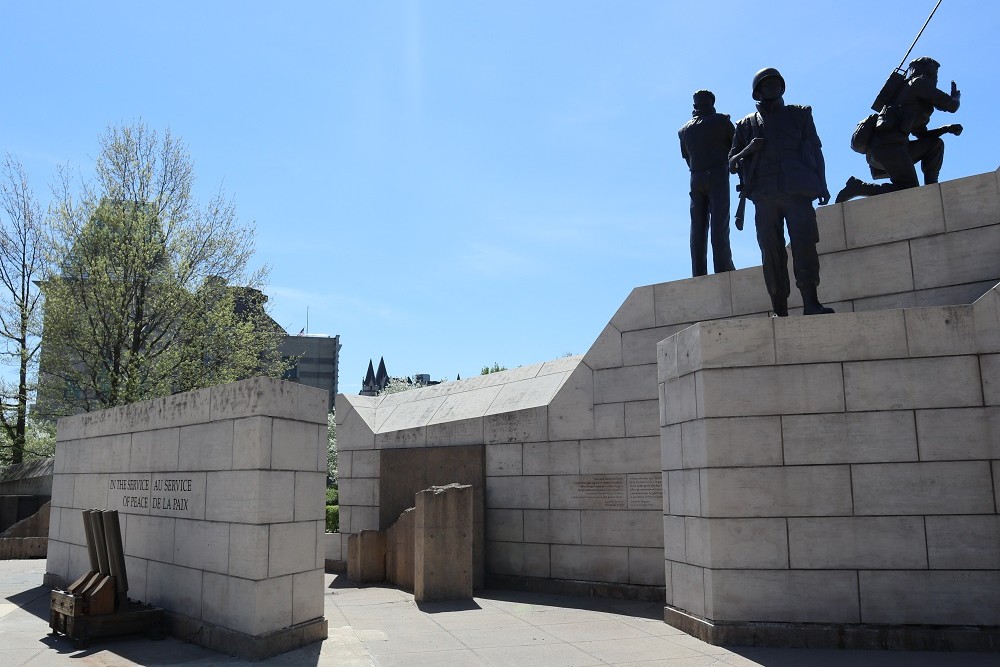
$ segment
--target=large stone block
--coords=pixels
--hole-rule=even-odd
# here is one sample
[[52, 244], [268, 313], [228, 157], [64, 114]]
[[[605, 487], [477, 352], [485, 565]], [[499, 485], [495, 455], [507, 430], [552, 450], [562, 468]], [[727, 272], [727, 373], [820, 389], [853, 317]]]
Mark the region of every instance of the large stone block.
[[843, 301], [872, 295], [873, 284], [883, 295], [914, 290], [914, 280], [911, 266], [909, 242], [901, 241], [894, 243], [862, 248], [825, 255], [821, 260], [821, 275], [823, 280], [819, 293], [821, 300], [828, 302]]
[[943, 233], [945, 226], [940, 186], [934, 183], [928, 186], [856, 200], [843, 205], [847, 248], [877, 245], [900, 240]]
[[[147, 599], [143, 602], [173, 610], [195, 619], [203, 618], [202, 613], [203, 591], [202, 584], [204, 576], [214, 576], [210, 573], [204, 575], [200, 569], [194, 569], [149, 559], [147, 569], [146, 595]], [[228, 627], [233, 627], [231, 620], [228, 624], [222, 624]]]
[[316, 471], [326, 467], [319, 468], [317, 453], [320, 449], [325, 451], [327, 443], [327, 423], [320, 424], [282, 419], [273, 419], [271, 457], [271, 468], [277, 470]]
[[[132, 516], [128, 522], [126, 529], [123, 533], [123, 538], [126, 554], [133, 557], [170, 563], [174, 562], [175, 554], [176, 519], [167, 517], [147, 516]], [[182, 533], [180, 541], [185, 543], [185, 549], [190, 548], [191, 544], [190, 536]]]
[[173, 557], [170, 561], [177, 565], [225, 574], [229, 568], [230, 524], [205, 521], [178, 519], [174, 525], [175, 532]]
[[662, 412], [661, 419], [661, 425], [671, 425], [699, 418], [698, 389], [698, 374], [690, 374], [661, 384], [662, 392], [660, 403]]
[[981, 569], [1000, 570], [1000, 516], [995, 515], [968, 516], [926, 517], [927, 550], [930, 569], [960, 569], [964, 570]]
[[991, 288], [974, 303], [973, 314], [978, 352], [991, 353], [1000, 352], [1000, 292], [995, 288]]
[[683, 562], [687, 562], [686, 526], [685, 528], [686, 517], [666, 514], [663, 517], [664, 547], [664, 555], [667, 560]]
[[982, 405], [979, 360], [974, 356], [957, 356], [857, 362], [844, 363], [844, 388], [847, 411], [891, 410], [975, 406]]
[[[764, 283], [762, 267], [758, 265], [750, 268], [729, 272], [734, 316], [744, 316], [771, 311], [772, 305]], [[790, 304], [800, 305], [800, 300], [794, 289], [789, 301]]]
[[540, 441], [547, 439], [548, 406], [495, 414], [488, 414], [483, 419], [484, 443], [489, 444]]
[[541, 442], [527, 443], [523, 445], [522, 460], [522, 469], [524, 475], [545, 475], [576, 474], [580, 473], [581, 463], [580, 443], [576, 441], [560, 441], [558, 442]]
[[660, 440], [658, 436], [644, 437], [583, 441], [579, 443], [580, 473], [585, 474], [617, 473], [624, 472], [660, 472]]
[[484, 443], [484, 429], [482, 416], [468, 419], [429, 424], [425, 427], [427, 447], [471, 445], [478, 445]]
[[661, 447], [661, 464], [664, 471], [676, 470], [683, 467], [682, 450], [682, 423], [670, 426], [663, 426], [660, 431]]
[[211, 420], [216, 421], [253, 416], [269, 416], [315, 423], [325, 425], [327, 421], [327, 410], [328, 400], [327, 391], [295, 383], [285, 382], [272, 378], [256, 377], [250, 379], [210, 388]]
[[255, 636], [288, 627], [292, 624], [293, 596], [293, 580], [291, 576], [261, 581], [254, 581], [206, 572], [203, 620]]
[[337, 423], [337, 439], [338, 451], [375, 449], [375, 434], [371, 425], [374, 421], [374, 410], [369, 410], [371, 416], [370, 421], [364, 418], [359, 409], [354, 409], [346, 416], [343, 423]]
[[860, 571], [859, 576], [861, 599], [861, 620], [865, 623], [903, 625], [918, 624], [941, 625], [970, 625], [993, 626], [1000, 625], [1000, 597], [995, 592], [1000, 589], [1000, 571]]
[[1000, 274], [1000, 225], [994, 225], [917, 239], [910, 242], [912, 256], [914, 288], [919, 289], [989, 280], [997, 280]]
[[[595, 379], [595, 374], [587, 365], [580, 363], [564, 382], [549, 402], [548, 411], [548, 439], [553, 440], [568, 440], [593, 437], [594, 429]], [[655, 384], [653, 390], [655, 396]]]
[[507, 395], [499, 402], [504, 404], [521, 402], [521, 394], [532, 391], [529, 388], [545, 380], [528, 380], [520, 382], [515, 382], [505, 385], [495, 385], [448, 395], [429, 421], [428, 425], [459, 421], [481, 417], [488, 412], [491, 407], [497, 400], [502, 389], [508, 389]]
[[[108, 509], [109, 489], [109, 474], [77, 474], [74, 479], [73, 498], [73, 507], [85, 509]], [[121, 493], [115, 495], [120, 500]]]
[[293, 575], [292, 616], [292, 624], [295, 625], [323, 617], [324, 613], [324, 599], [323, 595], [324, 579], [324, 573], [322, 569], [317, 569]]
[[664, 547], [662, 518], [662, 510], [649, 510], [645, 511], [635, 510], [622, 511], [606, 510], [589, 510], [580, 512], [581, 543], [591, 545], [645, 547]]
[[635, 585], [642, 585], [663, 587], [665, 583], [664, 555], [662, 548], [629, 547], [628, 553], [629, 583]]
[[131, 434], [126, 434], [100, 436], [89, 438], [81, 441], [77, 450], [79, 457], [76, 461], [76, 471], [80, 473], [106, 473], [127, 472], [129, 468], [129, 460], [131, 448]]
[[667, 561], [671, 574], [668, 584], [671, 590], [673, 605], [694, 615], [704, 617], [706, 616], [705, 569], [684, 563]]
[[[493, 541], [520, 542], [525, 541], [524, 532], [524, 511], [516, 509], [487, 509], [486, 514], [486, 540]], [[544, 541], [542, 540], [527, 540], [531, 541]]]
[[781, 436], [785, 465], [861, 463], [917, 460], [917, 438], [912, 411], [887, 411], [882, 412], [833, 413], [808, 415], [789, 415], [781, 418]]
[[386, 577], [388, 581], [406, 590], [412, 591], [414, 587], [415, 523], [415, 508], [409, 508], [400, 515], [396, 522], [391, 525], [386, 532]]
[[348, 543], [348, 554], [347, 573], [350, 580], [356, 583], [365, 583], [380, 582], [385, 580], [385, 565], [386, 555], [385, 532], [376, 530], [363, 530], [349, 536]]
[[[851, 470], [849, 466], [832, 466], [827, 466], [709, 469], [701, 470], [701, 515], [707, 517], [761, 517], [850, 515], [852, 511], [851, 482]], [[673, 481], [671, 478], [671, 513], [675, 513], [673, 506]]]
[[853, 300], [855, 312], [905, 308], [930, 307], [972, 303], [997, 284], [995, 280], [971, 283], [945, 286], [857, 299]]
[[708, 519], [697, 517], [685, 517], [684, 522], [687, 563], [702, 567], [732, 569], [787, 569], [789, 565], [787, 528], [785, 518], [725, 519]]
[[181, 427], [179, 437], [179, 470], [231, 470], [233, 466], [234, 420], [219, 421]]
[[485, 465], [486, 475], [490, 477], [499, 476], [521, 475], [523, 471], [523, 445], [519, 442], [509, 444], [494, 444], [485, 446]]
[[268, 577], [269, 532], [269, 526], [232, 523], [230, 527], [229, 540], [229, 563], [227, 573], [232, 576], [248, 579], [260, 580]]
[[991, 473], [986, 461], [965, 462], [928, 462], [855, 465], [852, 469], [854, 496], [854, 515], [936, 515], [993, 513], [994, 509]]
[[840, 364], [812, 364], [806, 365], [716, 369], [708, 369], [697, 373], [698, 417], [718, 417], [795, 414], [844, 411], [843, 377]]
[[131, 440], [131, 453], [129, 461], [129, 470], [133, 472], [162, 471], [172, 471], [179, 470], [179, 456], [180, 428], [168, 428], [133, 433]]
[[612, 438], [625, 437], [625, 403], [608, 403], [594, 406], [595, 431], [594, 435], [598, 438]]
[[68, 507], [73, 506], [74, 489], [76, 474], [61, 474], [55, 473], [53, 477], [51, 501], [53, 508], [60, 507]]
[[317, 543], [315, 526], [313, 522], [276, 523], [270, 526], [270, 533], [268, 553], [268, 577], [279, 577], [289, 574], [307, 571], [315, 568], [316, 554], [320, 547]]
[[659, 400], [650, 400], [625, 403], [625, 435], [630, 438], [649, 436], [657, 436], [659, 432]]
[[953, 231], [1000, 223], [1000, 194], [995, 174], [987, 173], [943, 182], [940, 186], [944, 208], [945, 226], [948, 231]]
[[973, 308], [969, 306], [944, 306], [944, 307], [908, 309], [904, 311], [906, 326], [906, 338], [910, 357], [976, 354], [977, 346]]
[[777, 362], [781, 364], [836, 362], [849, 360], [880, 359], [907, 356], [907, 341], [902, 310], [840, 314], [832, 318], [799, 317], [775, 318], [774, 331]]
[[314, 473], [310, 472], [295, 472], [294, 492], [295, 496], [294, 521], [320, 521], [325, 519], [325, 508], [326, 474], [321, 472]]
[[339, 483], [339, 497], [344, 504], [351, 505], [372, 505], [376, 504], [375, 500], [376, 486], [377, 479], [369, 478], [355, 478], [346, 479], [341, 479]]
[[687, 422], [681, 425], [682, 464], [684, 468], [760, 466], [782, 465], [781, 417], [777, 416], [762, 417], [742, 417], [703, 419]]
[[621, 331], [629, 331], [650, 328], [655, 326], [654, 296], [654, 284], [633, 289], [619, 309], [611, 319], [611, 323]]
[[927, 569], [927, 553], [923, 521], [921, 517], [832, 517], [798, 518], [788, 518], [788, 538], [791, 568], [796, 569], [828, 569], [832, 570], [873, 568], [890, 569]]
[[711, 619], [718, 621], [738, 621], [812, 623], [856, 623], [862, 620], [859, 607], [857, 574], [851, 571], [755, 570], [706, 570], [706, 595], [711, 597]]
[[844, 207], [837, 205], [821, 206], [816, 209], [817, 222], [820, 239], [817, 245], [817, 253], [821, 255], [846, 249], [846, 242], [844, 222]]
[[223, 471], [207, 473], [205, 512], [205, 519], [212, 521], [246, 523], [267, 523], [292, 521], [294, 516], [294, 471], [249, 471]]
[[992, 354], [988, 355], [981, 355], [979, 358], [982, 375], [982, 387], [983, 397], [986, 405], [993, 406], [1000, 405], [1000, 354]]
[[595, 370], [620, 367], [623, 365], [622, 332], [612, 324], [608, 324], [601, 332], [584, 357], [584, 363], [589, 367]]
[[551, 545], [551, 578], [562, 579], [617, 583], [628, 583], [628, 548], [612, 546], [562, 545]]
[[919, 440], [920, 460], [929, 461], [1000, 459], [1000, 408], [996, 406], [916, 411], [916, 432]]
[[233, 426], [232, 463], [233, 469], [267, 469], [271, 467], [272, 428], [273, 419], [266, 417], [250, 417], [234, 420]]
[[701, 472], [697, 470], [676, 470], [667, 473], [667, 486], [665, 493], [668, 503], [669, 513], [673, 515], [698, 516], [702, 514], [702, 505]]
[[774, 330], [771, 318], [748, 318], [718, 322], [702, 322], [687, 328], [677, 334], [677, 354], [678, 374], [683, 375], [705, 368], [724, 368], [738, 366], [757, 366], [774, 364], [775, 358]]
[[581, 544], [581, 512], [577, 510], [525, 510], [523, 518], [523, 538], [525, 542], [530, 542], [556, 544]]
[[417, 493], [414, 523], [414, 598], [417, 602], [441, 600], [472, 599], [473, 593], [473, 490], [471, 485], [450, 484], [446, 486], [439, 486]]
[[488, 542], [486, 552], [486, 564], [487, 572], [492, 574], [550, 578], [550, 569], [549, 544], [502, 542]]
[[549, 508], [549, 478], [542, 476], [514, 476], [510, 477], [486, 477], [486, 506], [490, 508], [544, 509]]
[[653, 285], [655, 316], [655, 326], [663, 326], [733, 316], [730, 277], [730, 272], [725, 272], [696, 278]]
[[680, 324], [626, 332], [622, 334], [622, 362], [618, 365], [630, 366], [656, 363], [656, 347], [658, 342], [685, 328], [688, 324]]

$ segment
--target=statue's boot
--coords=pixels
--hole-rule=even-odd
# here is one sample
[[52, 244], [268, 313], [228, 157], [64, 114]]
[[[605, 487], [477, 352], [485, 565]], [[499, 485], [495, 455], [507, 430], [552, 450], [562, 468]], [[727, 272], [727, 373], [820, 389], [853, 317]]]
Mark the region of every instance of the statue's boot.
[[876, 185], [867, 183], [857, 178], [852, 176], [847, 181], [844, 188], [838, 194], [834, 203], [842, 203], [854, 198], [862, 196], [871, 196], [879, 193], [878, 189]]
[[771, 296], [773, 311], [773, 316], [778, 317], [787, 317], [788, 315], [787, 299], [779, 296]]
[[818, 299], [816, 286], [800, 287], [800, 291], [803, 301], [803, 315], [831, 314], [835, 312], [832, 308], [827, 307], [820, 303]]

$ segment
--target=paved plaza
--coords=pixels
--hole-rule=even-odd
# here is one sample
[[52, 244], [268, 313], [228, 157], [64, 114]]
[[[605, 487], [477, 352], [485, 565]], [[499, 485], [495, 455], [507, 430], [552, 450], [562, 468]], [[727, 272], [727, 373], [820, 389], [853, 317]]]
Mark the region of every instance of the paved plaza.
[[[1000, 666], [1000, 655], [995, 654], [723, 648], [706, 644], [678, 631], [661, 621], [661, 604], [500, 591], [482, 591], [474, 600], [462, 603], [415, 604], [412, 594], [387, 586], [357, 587], [341, 576], [325, 576], [325, 615], [329, 622], [329, 639], [256, 664], [346, 667], [393, 666], [450, 666], [580, 667], [610, 665], [618, 667], [773, 667], [850, 665], [854, 667], [892, 667], [945, 665], [956, 667]], [[48, 590], [40, 585], [45, 569], [45, 560], [0, 561], [0, 666], [5, 667], [63, 665], [87, 666], [162, 665], [232, 665], [253, 664], [170, 638], [155, 642], [144, 638], [100, 640], [85, 650], [75, 650], [69, 641], [48, 636]]]

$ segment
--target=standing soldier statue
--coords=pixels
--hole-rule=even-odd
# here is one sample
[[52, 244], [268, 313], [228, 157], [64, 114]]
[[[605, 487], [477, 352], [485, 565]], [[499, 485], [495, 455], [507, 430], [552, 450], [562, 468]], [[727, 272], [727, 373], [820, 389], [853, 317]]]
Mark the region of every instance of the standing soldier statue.
[[690, 212], [691, 218], [690, 241], [692, 276], [707, 275], [707, 247], [710, 230], [714, 272], [719, 273], [734, 270], [729, 237], [729, 214], [730, 206], [728, 156], [734, 134], [734, 127], [728, 115], [715, 112], [715, 95], [707, 90], [699, 90], [693, 94], [693, 118], [679, 129], [680, 150], [690, 169]]
[[[880, 113], [866, 156], [873, 178], [880, 179], [889, 178], [891, 182], [882, 184], [869, 183], [852, 176], [837, 196], [836, 202], [841, 203], [859, 196], [871, 196], [919, 186], [915, 165], [920, 162], [925, 184], [937, 183], [942, 166], [945, 146], [941, 137], [945, 134], [961, 135], [963, 128], [960, 124], [947, 125], [934, 129], [927, 128], [934, 109], [953, 113], [959, 109], [961, 94], [953, 80], [950, 94], [937, 88], [939, 63], [928, 57], [919, 57], [909, 63], [905, 83], [895, 97]], [[908, 139], [911, 133], [916, 139]]]
[[824, 306], [818, 301], [819, 263], [817, 252], [818, 229], [813, 200], [818, 199], [821, 206], [829, 201], [821, 143], [816, 131], [810, 106], [784, 105], [785, 80], [775, 68], [764, 68], [753, 77], [752, 92], [758, 110], [739, 121], [729, 156], [730, 171], [742, 170], [742, 193], [754, 203], [757, 240], [761, 250], [765, 284], [771, 299], [774, 316], [788, 316], [787, 299], [790, 293], [783, 228], [787, 225], [792, 251], [795, 280], [802, 297], [805, 315], [832, 313], [832, 309]]

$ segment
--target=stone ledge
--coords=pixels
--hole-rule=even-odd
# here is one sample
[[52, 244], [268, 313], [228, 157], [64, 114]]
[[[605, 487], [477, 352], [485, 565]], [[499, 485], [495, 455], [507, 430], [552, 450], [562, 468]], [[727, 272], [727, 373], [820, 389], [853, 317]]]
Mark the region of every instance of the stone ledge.
[[181, 640], [200, 645], [215, 651], [252, 661], [260, 661], [301, 647], [315, 642], [325, 640], [328, 636], [328, 621], [322, 617], [261, 635], [251, 635], [165, 610], [168, 630], [171, 635]]
[[486, 574], [486, 588], [514, 590], [538, 593], [629, 600], [663, 602], [666, 596], [665, 588], [661, 586], [646, 586], [642, 585], [556, 579], [512, 575]]
[[664, 619], [666, 623], [707, 643], [719, 646], [752, 646], [798, 648], [823, 648], [880, 650], [1000, 652], [1000, 626], [962, 626], [839, 624], [750, 622], [716, 622], [700, 618], [670, 606], [664, 606]]
[[47, 554], [48, 537], [10, 537], [8, 538], [0, 538], [0, 560], [15, 559], [36, 559], [45, 558]]

